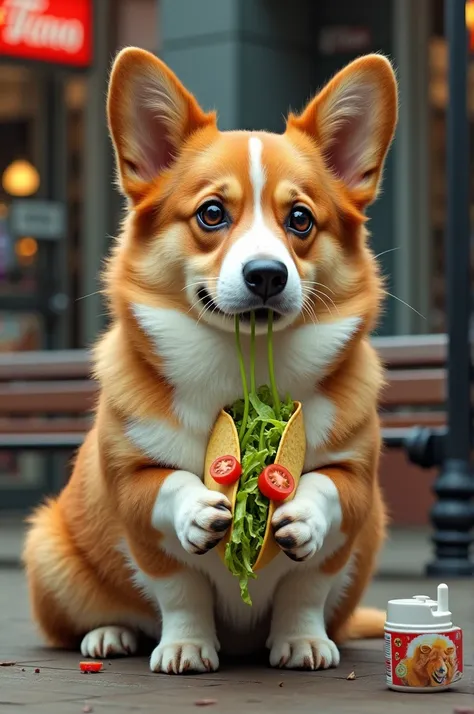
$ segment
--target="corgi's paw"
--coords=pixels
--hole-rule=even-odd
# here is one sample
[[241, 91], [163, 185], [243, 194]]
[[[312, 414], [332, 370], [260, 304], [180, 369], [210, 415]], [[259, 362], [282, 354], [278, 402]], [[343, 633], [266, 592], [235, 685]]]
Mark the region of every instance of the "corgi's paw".
[[190, 553], [202, 555], [212, 549], [222, 540], [232, 521], [231, 503], [222, 493], [205, 489], [197, 491], [191, 490], [189, 495], [184, 495], [177, 514], [176, 523], [176, 532], [183, 549]]
[[199, 641], [164, 642], [159, 644], [154, 650], [150, 659], [150, 669], [154, 672], [162, 672], [168, 674], [182, 674], [191, 672], [200, 673], [205, 673], [217, 671], [219, 664], [216, 648], [212, 642]]
[[326, 638], [312, 637], [289, 637], [279, 639], [273, 644], [270, 654], [270, 666], [291, 669], [318, 670], [338, 666], [340, 661], [340, 655], [335, 643]]
[[288, 557], [296, 561], [306, 561], [321, 549], [328, 530], [329, 525], [323, 510], [317, 507], [314, 503], [310, 504], [296, 498], [294, 500], [284, 504], [275, 510], [272, 520], [275, 540]]
[[133, 654], [137, 651], [137, 637], [131, 630], [125, 627], [117, 626], [105, 626], [90, 631], [83, 639], [81, 645], [81, 653], [83, 657], [100, 658], [106, 658], [116, 656], [125, 656]]

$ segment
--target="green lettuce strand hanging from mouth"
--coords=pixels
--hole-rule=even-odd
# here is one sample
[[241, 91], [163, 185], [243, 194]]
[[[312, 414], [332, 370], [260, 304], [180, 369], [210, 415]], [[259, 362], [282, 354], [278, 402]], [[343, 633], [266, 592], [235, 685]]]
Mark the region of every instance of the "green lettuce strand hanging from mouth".
[[249, 580], [257, 577], [252, 570], [262, 546], [266, 529], [269, 510], [269, 500], [258, 489], [258, 478], [263, 469], [274, 462], [283, 433], [294, 411], [294, 402], [288, 397], [284, 402], [280, 402], [275, 380], [273, 354], [273, 313], [269, 311], [267, 341], [268, 367], [270, 386], [264, 385], [256, 389], [255, 372], [256, 346], [255, 323], [255, 314], [251, 313], [250, 358], [250, 391], [248, 386], [240, 337], [240, 328], [239, 317], [235, 316], [235, 334], [243, 391], [243, 398], [237, 401], [227, 410], [233, 418], [239, 437], [241, 456], [242, 472], [236, 498], [232, 534], [231, 538], [226, 547], [225, 562], [231, 573], [239, 578], [242, 600], [249, 605], [252, 604], [248, 588]]

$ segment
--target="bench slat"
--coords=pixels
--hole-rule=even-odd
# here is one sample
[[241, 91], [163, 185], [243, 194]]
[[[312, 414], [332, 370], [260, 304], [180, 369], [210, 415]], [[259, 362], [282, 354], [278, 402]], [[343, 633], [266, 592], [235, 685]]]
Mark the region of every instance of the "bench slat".
[[389, 370], [386, 375], [387, 385], [381, 396], [381, 406], [440, 406], [444, 407], [446, 399], [446, 370], [438, 368], [434, 369], [427, 369], [398, 371]]
[[13, 382], [0, 385], [0, 414], [24, 414], [33, 415], [49, 413], [54, 414], [66, 414], [75, 413], [84, 414], [94, 408], [98, 392], [97, 384], [89, 380], [76, 380], [78, 381], [36, 382]]
[[372, 337], [372, 343], [378, 352], [386, 367], [398, 369], [420, 367], [445, 367], [447, 359], [447, 334], [432, 334], [428, 335], [394, 336], [386, 337]]
[[0, 433], [0, 450], [9, 450], [20, 451], [25, 450], [70, 451], [76, 449], [84, 442], [85, 434], [80, 433], [34, 434], [27, 435], [23, 434], [4, 434]]
[[0, 353], [0, 381], [13, 381], [49, 379], [53, 380], [62, 379], [88, 379], [91, 368], [90, 353], [86, 350], [52, 350], [50, 351], [31, 351], [8, 353]]
[[31, 435], [47, 433], [51, 434], [60, 433], [75, 433], [84, 434], [91, 426], [93, 420], [81, 417], [67, 419], [59, 418], [50, 419], [40, 418], [16, 417], [12, 418], [0, 418], [0, 433], [7, 434], [26, 434]]
[[404, 411], [398, 412], [380, 412], [380, 418], [382, 427], [387, 428], [409, 428], [413, 426], [419, 426], [434, 427], [445, 426], [447, 422], [447, 416], [445, 412], [431, 411], [417, 411], [408, 412]]

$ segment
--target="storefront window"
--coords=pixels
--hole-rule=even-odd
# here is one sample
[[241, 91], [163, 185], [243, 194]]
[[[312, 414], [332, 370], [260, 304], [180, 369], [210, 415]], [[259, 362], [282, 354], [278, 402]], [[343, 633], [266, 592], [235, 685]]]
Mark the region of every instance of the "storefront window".
[[67, 192], [67, 269], [68, 273], [70, 317], [68, 328], [67, 345], [72, 348], [82, 347], [80, 336], [80, 321], [81, 275], [80, 240], [83, 227], [84, 205], [84, 157], [85, 135], [85, 109], [87, 98], [87, 81], [81, 74], [67, 79], [64, 85], [64, 94], [66, 113], [66, 136], [68, 149], [66, 162]]
[[[430, 212], [433, 262], [432, 269], [432, 280], [430, 288], [429, 332], [445, 332], [447, 328], [446, 321], [445, 241], [446, 211], [446, 190], [447, 186], [446, 167], [446, 113], [448, 97], [448, 63], [447, 46], [444, 33], [444, 2], [440, 0], [432, 0], [432, 34], [429, 47], [429, 65], [430, 75], [429, 98], [430, 104], [429, 151], [431, 185], [430, 198]], [[474, 145], [474, 46], [471, 41], [471, 52], [468, 69], [468, 85], [467, 96], [470, 125], [470, 135], [471, 159]], [[471, 225], [474, 218], [474, 185], [471, 183]], [[471, 255], [471, 268], [474, 278], [474, 255]], [[474, 27], [471, 31], [474, 39]], [[474, 246], [474, 234], [471, 244]]]
[[41, 159], [39, 130], [40, 100], [38, 88], [38, 78], [33, 70], [17, 66], [0, 65], [0, 163], [0, 351], [38, 349], [41, 345], [41, 318], [33, 308], [38, 286], [38, 243], [33, 236], [13, 236], [10, 226], [10, 216], [12, 203], [16, 198], [34, 196], [40, 191], [41, 177], [39, 166]]
[[[0, 236], [0, 353], [35, 350], [59, 346], [67, 348], [79, 346], [78, 323], [80, 279], [79, 239], [83, 212], [84, 114], [86, 103], [87, 79], [83, 74], [48, 71], [43, 67], [31, 65], [23, 66], [5, 61], [0, 64]], [[39, 453], [0, 452], [0, 499], [7, 504], [14, 493], [27, 492], [35, 499], [38, 492], [47, 490], [47, 479], [52, 467]], [[54, 200], [64, 205], [66, 218], [63, 231], [53, 242], [34, 232], [22, 233], [13, 219], [19, 202], [45, 200]], [[64, 319], [67, 308], [69, 319]]]

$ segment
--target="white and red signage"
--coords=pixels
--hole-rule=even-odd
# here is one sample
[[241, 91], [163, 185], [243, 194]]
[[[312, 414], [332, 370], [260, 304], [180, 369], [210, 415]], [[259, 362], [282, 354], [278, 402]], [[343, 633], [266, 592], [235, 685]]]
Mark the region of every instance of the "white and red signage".
[[0, 56], [4, 55], [9, 57], [77, 67], [86, 67], [92, 62], [93, 35], [92, 0], [0, 0]]

